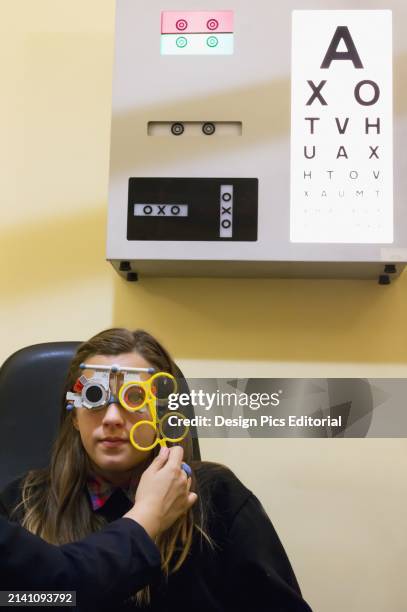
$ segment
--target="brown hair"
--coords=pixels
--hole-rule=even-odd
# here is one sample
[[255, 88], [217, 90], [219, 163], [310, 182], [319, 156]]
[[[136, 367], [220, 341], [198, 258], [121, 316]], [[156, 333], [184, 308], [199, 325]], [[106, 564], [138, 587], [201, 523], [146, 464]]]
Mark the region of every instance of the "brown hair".
[[[59, 433], [55, 442], [49, 469], [30, 472], [24, 480], [21, 506], [24, 514], [22, 522], [24, 527], [51, 543], [61, 544], [81, 539], [90, 533], [99, 529], [106, 523], [105, 519], [92, 511], [86, 491], [86, 484], [90, 466], [88, 457], [81, 441], [79, 433], [73, 425], [72, 412], [66, 410], [65, 392], [71, 390], [80, 373], [79, 365], [92, 355], [116, 355], [133, 351], [138, 353], [160, 371], [165, 371], [179, 377], [180, 372], [168, 353], [154, 337], [142, 330], [131, 331], [121, 328], [112, 328], [99, 333], [86, 342], [80, 345], [71, 363], [65, 386]], [[202, 503], [198, 503], [171, 527], [157, 538], [157, 544], [161, 553], [163, 571], [167, 574], [177, 571], [185, 560], [191, 548], [193, 537], [195, 531], [212, 544], [205, 530], [205, 515]], [[192, 438], [190, 434], [180, 443], [184, 448], [184, 458], [187, 463], [192, 464]], [[145, 601], [149, 599], [148, 587], [137, 598]], [[191, 490], [197, 491], [197, 483], [193, 475]], [[151, 457], [158, 453], [158, 444]]]

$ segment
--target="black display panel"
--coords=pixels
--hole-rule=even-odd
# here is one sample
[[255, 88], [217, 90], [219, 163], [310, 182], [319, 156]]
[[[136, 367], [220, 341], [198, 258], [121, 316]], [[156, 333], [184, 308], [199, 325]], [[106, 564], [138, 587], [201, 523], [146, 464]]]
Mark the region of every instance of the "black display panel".
[[201, 241], [257, 241], [258, 228], [258, 179], [254, 178], [146, 178], [129, 178], [127, 240]]

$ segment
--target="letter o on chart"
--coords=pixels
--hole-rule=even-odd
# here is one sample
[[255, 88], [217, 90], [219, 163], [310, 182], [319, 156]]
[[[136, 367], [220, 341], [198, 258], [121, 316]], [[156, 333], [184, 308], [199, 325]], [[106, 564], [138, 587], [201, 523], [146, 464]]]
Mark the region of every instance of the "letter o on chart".
[[[359, 104], [366, 106], [374, 105], [378, 100], [380, 96], [380, 90], [378, 85], [374, 81], [368, 80], [363, 80], [358, 83], [355, 88], [355, 98]], [[363, 100], [361, 96], [361, 88], [367, 85], [371, 86], [373, 89], [373, 97], [369, 100]]]

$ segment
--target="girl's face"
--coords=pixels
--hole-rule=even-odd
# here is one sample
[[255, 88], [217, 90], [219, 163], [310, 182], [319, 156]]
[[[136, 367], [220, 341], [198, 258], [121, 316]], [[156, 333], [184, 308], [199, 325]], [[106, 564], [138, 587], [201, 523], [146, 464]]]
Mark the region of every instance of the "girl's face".
[[[141, 468], [150, 459], [151, 451], [140, 451], [131, 444], [129, 436], [132, 426], [140, 420], [151, 420], [150, 411], [142, 412], [130, 412], [117, 403], [112, 403], [106, 407], [95, 410], [89, 410], [85, 408], [76, 408], [73, 417], [74, 427], [79, 431], [82, 443], [94, 467], [95, 471], [117, 485], [125, 483], [132, 475], [136, 466]], [[121, 354], [117, 356], [103, 355], [96, 355], [86, 359], [87, 364], [111, 365], [116, 364], [122, 366], [148, 368], [153, 366], [136, 352]], [[153, 443], [155, 437], [153, 428], [148, 427], [141, 427], [140, 432], [144, 436], [143, 445], [147, 446]], [[116, 376], [111, 376], [111, 390], [117, 397], [121, 382], [119, 378], [118, 388], [114, 388], [117, 381]], [[148, 379], [150, 375], [146, 373], [139, 373], [142, 380]], [[92, 374], [90, 370], [86, 370], [82, 373], [89, 378]]]

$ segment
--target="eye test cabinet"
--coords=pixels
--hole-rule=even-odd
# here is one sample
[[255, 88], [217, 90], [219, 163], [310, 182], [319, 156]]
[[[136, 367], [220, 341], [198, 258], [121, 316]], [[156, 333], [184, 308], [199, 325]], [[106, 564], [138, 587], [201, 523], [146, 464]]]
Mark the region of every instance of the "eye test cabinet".
[[152, 3], [141, 4], [133, 0], [117, 0], [112, 112], [107, 257], [117, 271], [130, 281], [146, 276], [305, 277], [375, 279], [386, 285], [400, 274], [407, 260], [407, 163], [403, 151], [407, 133], [407, 116], [400, 99], [403, 85], [399, 58], [407, 54], [407, 42], [402, 26], [405, 10], [400, 2], [389, 0], [386, 10], [371, 10], [371, 1], [357, 2], [357, 10], [349, 10], [349, 2], [302, 1], [281, 3], [235, 0], [226, 6], [218, 2]]

